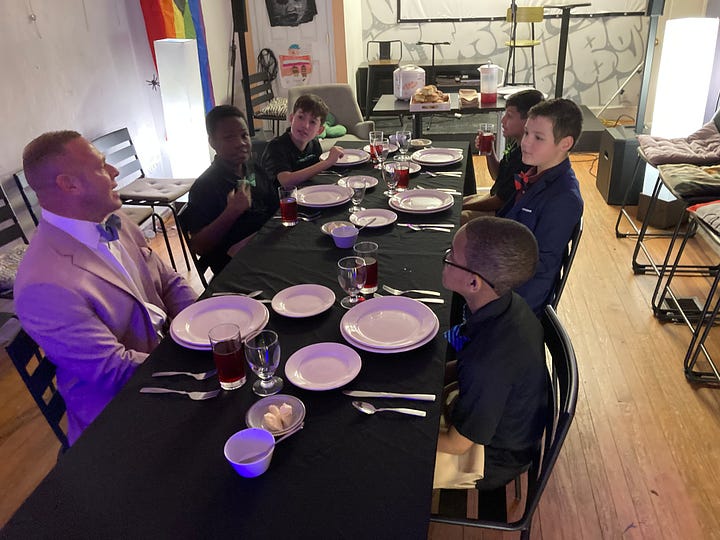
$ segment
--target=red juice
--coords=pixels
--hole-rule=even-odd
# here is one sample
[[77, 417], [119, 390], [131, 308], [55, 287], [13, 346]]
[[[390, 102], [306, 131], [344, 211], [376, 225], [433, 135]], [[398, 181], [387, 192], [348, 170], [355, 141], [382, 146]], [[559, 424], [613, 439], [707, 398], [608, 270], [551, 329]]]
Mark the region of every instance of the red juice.
[[297, 215], [298, 207], [296, 199], [292, 198], [284, 198], [280, 200], [280, 206], [282, 221], [283, 226], [291, 226], [296, 224], [298, 219]]
[[213, 352], [213, 357], [221, 387], [225, 389], [233, 389], [243, 385], [246, 381], [244, 352], [242, 345], [231, 341], [216, 343]]
[[407, 189], [409, 185], [410, 174], [407, 166], [402, 167], [396, 165], [394, 171], [397, 181], [396, 187], [400, 189]]
[[378, 287], [378, 263], [376, 258], [372, 257], [364, 256], [365, 263], [366, 269], [366, 278], [364, 286], [362, 290], [363, 293], [367, 293], [376, 291]]
[[493, 150], [495, 136], [493, 133], [479, 132], [478, 136], [479, 138], [479, 153], [483, 155], [488, 155], [492, 154]]

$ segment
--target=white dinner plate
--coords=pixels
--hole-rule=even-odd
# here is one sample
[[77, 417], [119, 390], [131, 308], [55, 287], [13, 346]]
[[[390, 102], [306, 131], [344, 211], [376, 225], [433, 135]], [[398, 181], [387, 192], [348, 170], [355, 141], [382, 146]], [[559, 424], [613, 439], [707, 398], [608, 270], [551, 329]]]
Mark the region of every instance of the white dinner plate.
[[[189, 342], [183, 339], [176, 334], [171, 326], [169, 330], [172, 339], [178, 344], [183, 347], [194, 350], [199, 350], [210, 351], [212, 348], [209, 342], [202, 344]], [[241, 336], [243, 340], [247, 339], [262, 330], [266, 326], [269, 321], [269, 311], [265, 318], [257, 329], [249, 333]]]
[[439, 320], [429, 335], [425, 338], [413, 344], [406, 347], [394, 348], [391, 349], [387, 348], [377, 348], [357, 342], [351, 337], [348, 334], [341, 326], [341, 334], [349, 344], [359, 349], [374, 353], [383, 354], [401, 353], [416, 349], [426, 344], [434, 339], [439, 329]]
[[302, 284], [289, 287], [279, 292], [273, 297], [271, 305], [274, 311], [287, 317], [294, 318], [310, 317], [316, 315], [325, 311], [331, 307], [335, 300], [335, 295], [333, 291], [325, 286], [314, 284]]
[[411, 189], [398, 193], [389, 199], [389, 205], [393, 208], [407, 213], [426, 214], [438, 212], [445, 210], [453, 206], [454, 202], [453, 196], [446, 192], [430, 189]]
[[243, 340], [249, 335], [262, 329], [269, 319], [269, 312], [263, 304], [254, 299], [243, 296], [228, 295], [209, 298], [197, 302], [187, 307], [176, 316], [171, 325], [171, 334], [180, 345], [210, 348], [208, 334], [209, 330], [215, 326], [225, 323], [233, 323], [239, 326]]
[[412, 154], [411, 159], [417, 163], [428, 166], [442, 166], [454, 164], [462, 161], [463, 155], [461, 151], [455, 149], [437, 148], [427, 148], [416, 151]]
[[350, 309], [343, 317], [340, 324], [341, 332], [350, 339], [353, 344], [368, 346], [375, 349], [392, 350], [414, 346], [435, 332], [439, 326], [439, 321], [433, 311], [423, 303], [408, 297], [400, 296], [388, 296], [369, 299]]
[[[343, 150], [343, 156], [339, 158], [335, 165], [340, 166], [351, 166], [361, 164], [367, 162], [370, 158], [370, 154], [363, 150], [347, 148]], [[320, 155], [320, 160], [326, 160], [329, 155], [329, 152], [325, 152]]]
[[307, 346], [297, 351], [288, 358], [285, 367], [286, 378], [295, 385], [307, 390], [328, 390], [340, 387], [353, 380], [360, 371], [362, 364], [361, 359], [357, 352], [348, 346], [338, 343], [324, 342]]
[[352, 194], [352, 189], [332, 184], [327, 185], [317, 185], [305, 187], [298, 190], [297, 195], [298, 204], [309, 207], [330, 207], [340, 205], [350, 201]]
[[[412, 174], [418, 173], [421, 169], [420, 165], [412, 161], [408, 161], [409, 173]], [[385, 163], [384, 167], [387, 172], [392, 174], [394, 170], [396, 165], [396, 161], [390, 161]]]
[[[350, 215], [350, 221], [355, 225], [359, 227], [366, 226], [370, 228], [382, 227], [394, 223], [397, 219], [397, 214], [389, 210], [381, 209], [369, 209], [365, 210], [362, 210]], [[373, 222], [369, 223], [372, 218], [374, 218]]]
[[[262, 428], [277, 436], [284, 434], [298, 426], [304, 419], [306, 414], [306, 410], [302, 401], [294, 396], [283, 394], [275, 394], [261, 399], [252, 405], [248, 410], [246, 414], [246, 425], [251, 428]], [[292, 407], [292, 415], [290, 424], [281, 430], [274, 430], [264, 424], [264, 415], [268, 412], [270, 405], [275, 405], [279, 408], [284, 402]]]
[[349, 176], [341, 178], [338, 180], [337, 184], [343, 187], [348, 187], [347, 181], [351, 179], [360, 179], [365, 180], [366, 185], [366, 189], [374, 187], [378, 184], [378, 179], [372, 176], [362, 175], [355, 176]]
[[330, 221], [332, 222], [327, 222], [321, 226], [322, 232], [327, 235], [331, 235], [332, 230], [337, 227], [344, 226], [350, 226], [353, 224], [348, 221]]
[[[397, 144], [393, 142], [389, 142], [388, 146], [389, 150], [389, 153], [392, 153], [398, 150], [399, 148]], [[364, 151], [369, 153], [370, 151], [370, 145], [368, 144], [363, 147]]]

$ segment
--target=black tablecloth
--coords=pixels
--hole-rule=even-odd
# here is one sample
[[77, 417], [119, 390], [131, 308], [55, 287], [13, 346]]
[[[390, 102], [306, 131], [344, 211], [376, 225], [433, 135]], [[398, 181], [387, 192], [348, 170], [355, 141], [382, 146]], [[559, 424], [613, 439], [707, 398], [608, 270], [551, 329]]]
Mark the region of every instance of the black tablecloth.
[[[0, 537], [118, 537], [359, 538], [423, 538], [427, 535], [435, 450], [440, 409], [439, 400], [433, 403], [372, 399], [376, 405], [412, 406], [429, 412], [425, 419], [390, 413], [367, 416], [357, 412], [340, 390], [316, 392], [299, 389], [286, 380], [283, 367], [290, 354], [309, 344], [326, 341], [345, 343], [338, 328], [345, 311], [337, 302], [329, 311], [310, 318], [290, 319], [271, 312], [268, 327], [279, 332], [283, 360], [278, 372], [285, 380], [284, 392], [301, 398], [307, 409], [305, 428], [277, 446], [268, 472], [255, 479], [240, 478], [225, 460], [222, 447], [229, 436], [245, 427], [245, 412], [258, 398], [252, 392], [253, 375], [240, 390], [223, 392], [215, 399], [195, 402], [183, 396], [139, 394], [139, 388], [149, 385], [201, 390], [215, 388], [217, 380], [199, 381], [184, 377], [153, 379], [151, 373], [158, 370], [201, 371], [213, 368], [211, 352], [188, 350], [165, 338], [118, 395], [74, 445], [0, 533]], [[441, 290], [446, 304], [430, 306], [441, 320], [440, 332], [430, 343], [410, 352], [386, 355], [361, 351], [362, 371], [348, 388], [441, 394], [446, 345], [441, 333], [449, 326], [451, 294], [441, 288], [442, 255], [454, 235], [440, 232], [415, 232], [403, 227], [388, 226], [361, 231], [361, 239], [378, 242], [380, 283], [400, 287]], [[319, 228], [326, 221], [348, 218], [347, 205], [322, 210], [322, 218], [287, 229], [273, 219], [210, 285], [210, 291], [248, 291], [262, 288], [266, 299], [287, 286], [315, 282], [330, 287], [339, 299], [343, 293], [336, 280], [336, 261], [352, 251], [339, 249]], [[399, 213], [399, 222], [459, 222], [460, 196], [452, 209], [436, 214], [412, 215]], [[431, 177], [421, 173], [410, 181], [428, 187], [462, 187], [463, 178]], [[382, 183], [367, 193], [363, 207], [388, 208]], [[348, 172], [380, 175], [367, 165]], [[450, 168], [465, 171], [470, 152], [465, 148], [465, 161]], [[313, 182], [335, 182], [337, 177], [317, 176]]]

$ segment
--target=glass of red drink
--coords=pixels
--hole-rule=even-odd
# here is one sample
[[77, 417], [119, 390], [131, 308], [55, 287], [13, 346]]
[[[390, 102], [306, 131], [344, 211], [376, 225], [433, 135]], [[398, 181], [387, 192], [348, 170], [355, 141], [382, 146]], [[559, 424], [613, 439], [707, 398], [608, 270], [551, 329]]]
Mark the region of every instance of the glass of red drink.
[[296, 225], [298, 221], [297, 188], [295, 187], [284, 187], [280, 186], [278, 189], [282, 222], [283, 226], [290, 227]]
[[378, 244], [374, 242], [366, 241], [357, 243], [353, 246], [353, 250], [356, 256], [362, 258], [365, 262], [366, 274], [364, 286], [361, 290], [362, 294], [372, 293], [378, 290], [378, 264], [377, 260]]
[[403, 191], [409, 187], [409, 181], [410, 177], [409, 166], [408, 162], [403, 160], [396, 160], [394, 164], [393, 174], [396, 179], [396, 187], [399, 191]]
[[237, 325], [230, 323], [225, 323], [215, 326], [210, 330], [208, 335], [213, 352], [213, 356], [221, 388], [225, 390], [232, 390], [241, 387], [246, 381], [244, 352], [241, 340], [240, 329]]
[[494, 149], [495, 135], [495, 125], [491, 123], [482, 123], [479, 125], [478, 136], [478, 149], [480, 155], [491, 155]]
[[383, 131], [369, 131], [369, 151], [372, 163], [374, 164], [378, 163], [378, 149], [381, 149], [380, 142], [383, 138]]

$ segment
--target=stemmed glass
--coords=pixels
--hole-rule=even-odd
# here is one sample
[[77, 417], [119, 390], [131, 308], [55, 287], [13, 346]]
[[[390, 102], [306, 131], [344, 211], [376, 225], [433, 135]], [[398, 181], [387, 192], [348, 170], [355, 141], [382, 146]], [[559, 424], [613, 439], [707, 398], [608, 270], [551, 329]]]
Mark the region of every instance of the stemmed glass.
[[379, 143], [383, 138], [383, 131], [369, 131], [369, 143], [370, 155], [372, 163], [375, 164], [377, 163], [377, 159], [376, 148]]
[[351, 198], [352, 206], [349, 210], [351, 214], [365, 209], [363, 207], [359, 206], [364, 197], [366, 189], [366, 181], [361, 178], [354, 178], [350, 177], [347, 182], [347, 186], [352, 189], [352, 194]]
[[396, 131], [396, 142], [398, 146], [400, 154], [404, 157], [409, 152], [411, 137], [412, 139], [412, 131]]
[[379, 140], [376, 140], [375, 147], [375, 152], [377, 156], [378, 164], [373, 168], [383, 170], [383, 165], [387, 158], [390, 150], [389, 142], [387, 138], [383, 138]]
[[383, 177], [387, 185], [388, 189], [382, 193], [390, 198], [397, 194], [397, 190], [396, 189], [398, 181], [398, 177], [395, 173], [394, 167], [393, 170], [389, 171], [386, 176], [384, 168], [383, 170]]
[[364, 258], [353, 256], [343, 258], [338, 261], [338, 281], [343, 290], [349, 294], [341, 300], [341, 306], [347, 309], [353, 308], [359, 301], [359, 294], [364, 285], [366, 278], [366, 270]]
[[260, 396], [267, 396], [275, 394], [283, 388], [283, 381], [281, 377], [273, 376], [279, 365], [281, 351], [277, 333], [271, 330], [263, 330], [245, 341], [244, 347], [246, 359], [253, 372], [260, 378], [252, 386], [254, 393]]

